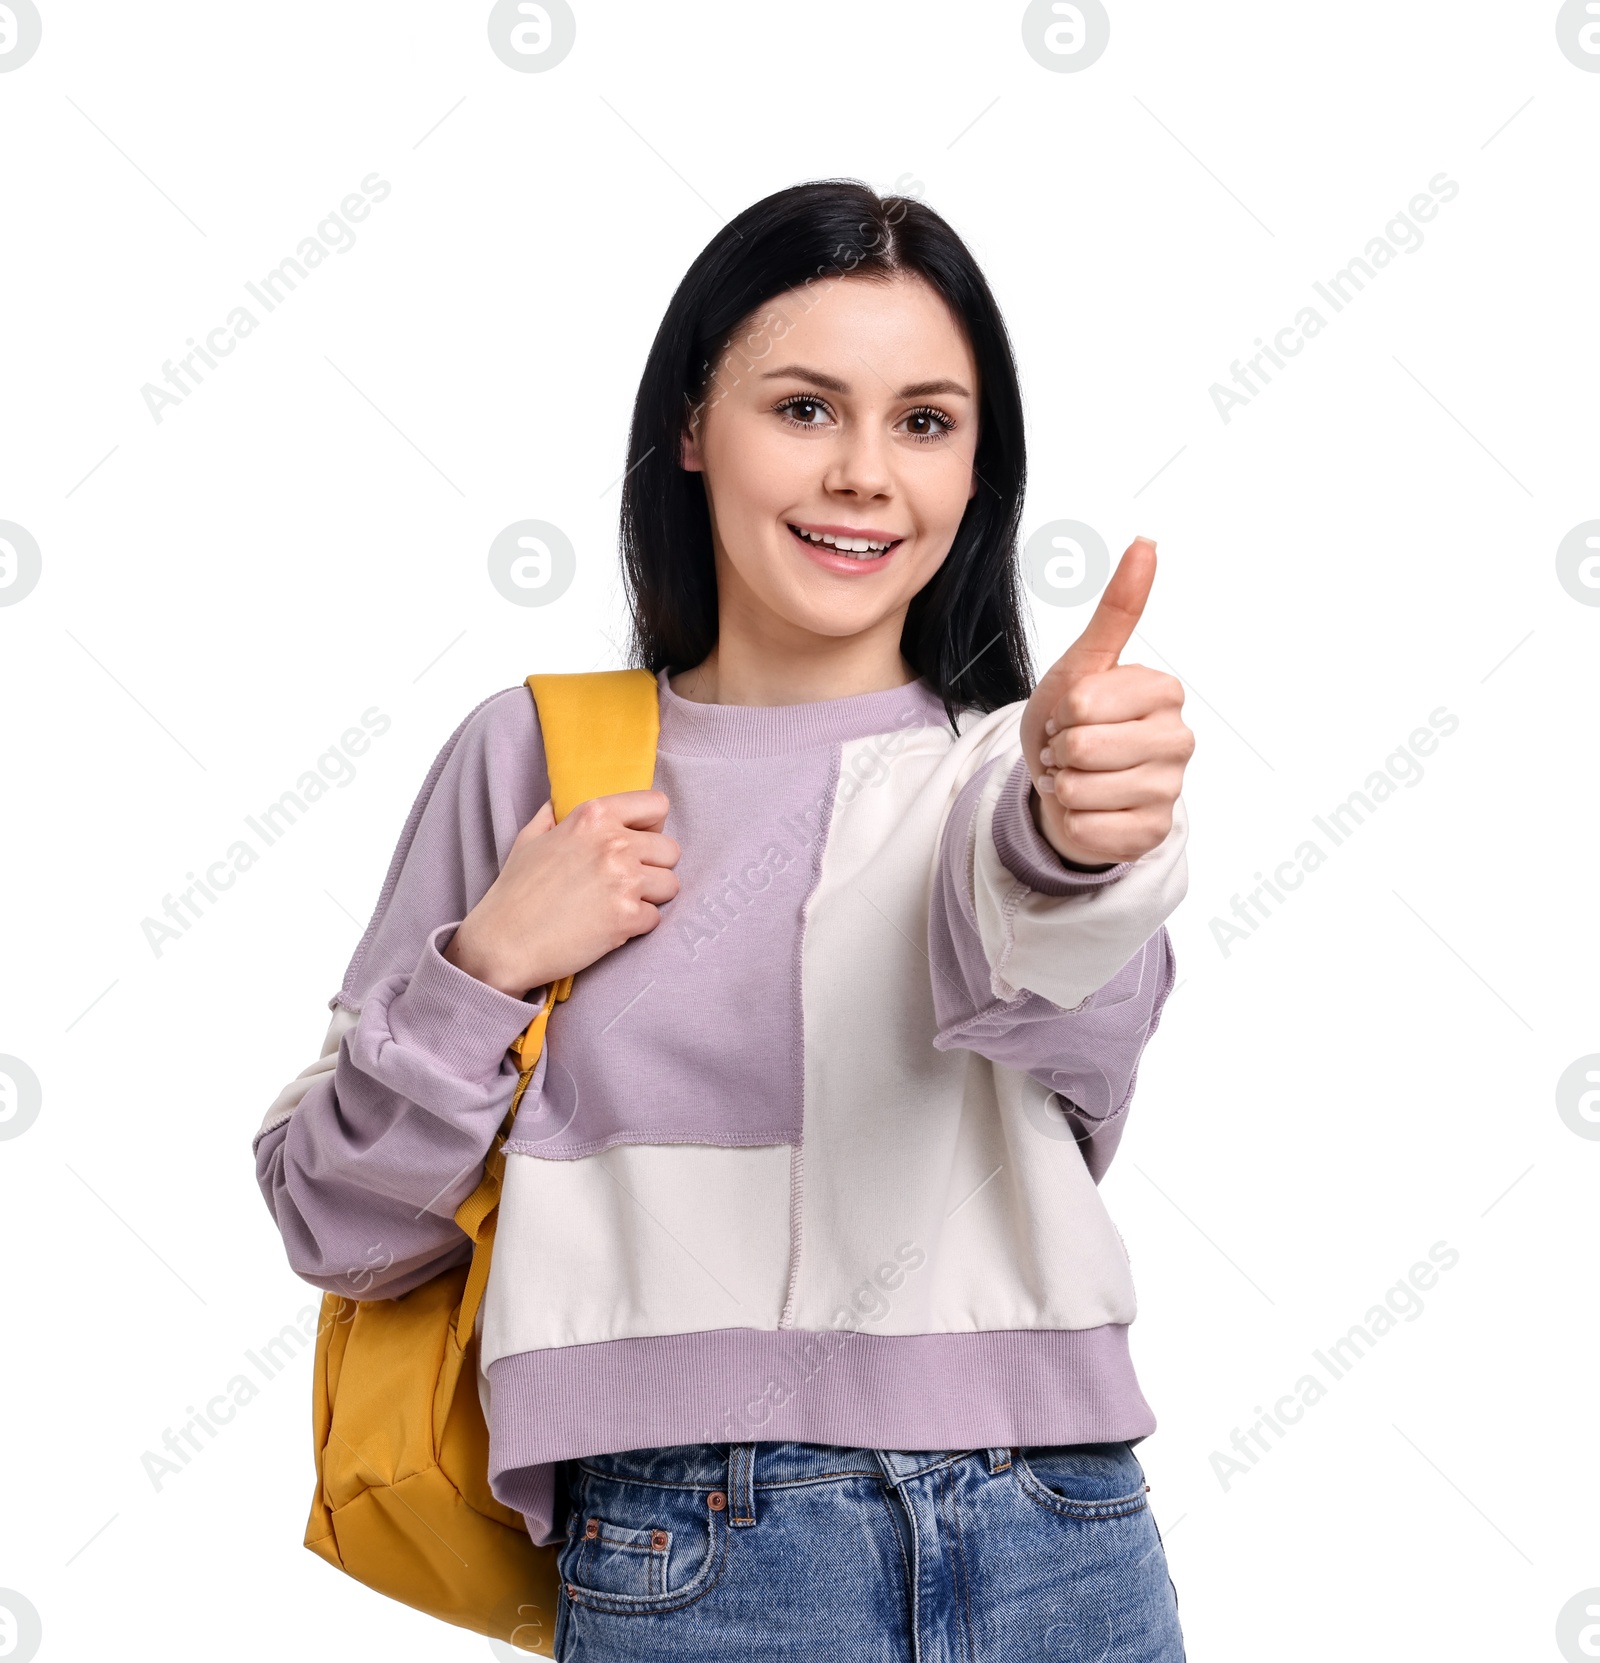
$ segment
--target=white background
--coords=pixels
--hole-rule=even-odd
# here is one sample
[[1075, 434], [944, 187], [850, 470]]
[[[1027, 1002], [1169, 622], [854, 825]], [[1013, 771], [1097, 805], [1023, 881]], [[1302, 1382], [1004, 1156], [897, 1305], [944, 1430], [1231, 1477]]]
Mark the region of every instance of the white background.
[[[1081, 73], [1051, 73], [1024, 51], [1020, 4], [578, 5], [576, 48], [549, 73], [514, 73], [488, 49], [486, 4], [40, 5], [43, 44], [0, 88], [0, 512], [41, 546], [37, 589], [0, 613], [4, 775], [0, 1045], [41, 1079], [39, 1120], [0, 1148], [5, 1467], [0, 1578], [42, 1612], [45, 1657], [479, 1657], [488, 1645], [361, 1590], [300, 1547], [312, 1480], [306, 1356], [157, 1491], [140, 1460], [307, 1303], [254, 1183], [249, 1143], [267, 1103], [312, 1058], [411, 801], [438, 747], [474, 703], [536, 671], [616, 666], [624, 630], [613, 547], [628, 411], [649, 341], [681, 272], [725, 218], [777, 187], [834, 174], [919, 192], [971, 242], [1015, 333], [1031, 428], [1026, 532], [1056, 517], [1088, 521], [1118, 553], [1137, 532], [1159, 540], [1160, 573], [1131, 657], [1180, 674], [1198, 744], [1188, 775], [1190, 893], [1171, 923], [1180, 971], [1104, 1193], [1130, 1251], [1141, 1302], [1133, 1353], [1160, 1429], [1141, 1445], [1193, 1660], [1557, 1658], [1556, 1614], [1599, 1577], [1594, 1249], [1600, 1147], [1557, 1114], [1557, 1078], [1600, 1045], [1594, 959], [1597, 610], [1557, 583], [1556, 545], [1599, 510], [1594, 179], [1600, 84], [1558, 50], [1554, 3], [1112, 4], [1109, 50]], [[140, 394], [374, 170], [393, 186], [357, 234], [158, 424]], [[336, 790], [157, 957], [140, 927], [374, 705], [393, 723]], [[1257, 398], [1222, 421], [1209, 393], [1443, 171], [1460, 194]], [[1286, 1437], [1224, 1488], [1211, 1460], [1441, 1240], [1460, 1262]], [[1224, 954], [1211, 926], [1442, 706], [1460, 727], [1273, 916]], [[486, 579], [490, 539], [526, 517], [557, 523], [577, 547], [578, 579], [558, 605], [514, 607]], [[1040, 667], [1073, 640], [1088, 611], [1033, 602]]]

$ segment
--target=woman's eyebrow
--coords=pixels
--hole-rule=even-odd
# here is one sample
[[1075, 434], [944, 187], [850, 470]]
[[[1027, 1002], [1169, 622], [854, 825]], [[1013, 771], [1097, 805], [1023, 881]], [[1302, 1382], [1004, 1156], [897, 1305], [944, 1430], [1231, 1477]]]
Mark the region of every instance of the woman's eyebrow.
[[[850, 391], [848, 384], [836, 378], [802, 365], [786, 365], [763, 373], [761, 379], [790, 378], [808, 381], [829, 391], [844, 395]], [[948, 379], [937, 379], [908, 385], [900, 389], [896, 396], [903, 399], [940, 395], [970, 397], [970, 391], [958, 382]]]
[[901, 389], [897, 396], [901, 398], [914, 398], [934, 396], [950, 396], [971, 397], [969, 390], [958, 382], [948, 379], [939, 379], [910, 385]]
[[790, 378], [808, 381], [829, 391], [845, 395], [849, 390], [848, 385], [836, 378], [801, 365], [786, 365], [764, 373], [761, 379]]

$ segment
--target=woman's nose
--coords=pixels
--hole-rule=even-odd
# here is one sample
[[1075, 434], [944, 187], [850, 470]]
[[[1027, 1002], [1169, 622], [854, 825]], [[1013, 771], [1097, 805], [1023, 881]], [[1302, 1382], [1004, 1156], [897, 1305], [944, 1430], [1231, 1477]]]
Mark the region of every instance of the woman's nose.
[[865, 498], [888, 495], [893, 487], [886, 440], [879, 434], [858, 431], [842, 439], [831, 459], [825, 484], [830, 491]]

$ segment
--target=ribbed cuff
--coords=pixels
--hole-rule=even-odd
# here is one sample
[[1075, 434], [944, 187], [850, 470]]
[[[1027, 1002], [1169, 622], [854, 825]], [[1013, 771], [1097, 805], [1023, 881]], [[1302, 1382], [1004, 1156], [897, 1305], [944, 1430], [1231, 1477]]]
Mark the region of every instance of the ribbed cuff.
[[1037, 892], [1054, 896], [1063, 896], [1102, 886], [1118, 879], [1134, 864], [1124, 860], [1100, 872], [1082, 872], [1072, 869], [1044, 837], [1032, 818], [1029, 797], [1034, 788], [1024, 757], [1019, 757], [1007, 778], [994, 812], [992, 825], [994, 845], [1003, 867], [1021, 882]]
[[426, 939], [416, 968], [409, 981], [390, 1003], [388, 1014], [390, 1033], [397, 1042], [435, 1057], [446, 1071], [461, 1078], [488, 1081], [498, 1072], [507, 1049], [539, 1013], [550, 993], [547, 986], [534, 990], [536, 995], [521, 1000], [486, 984], [443, 958], [442, 952], [461, 920], [438, 926]]

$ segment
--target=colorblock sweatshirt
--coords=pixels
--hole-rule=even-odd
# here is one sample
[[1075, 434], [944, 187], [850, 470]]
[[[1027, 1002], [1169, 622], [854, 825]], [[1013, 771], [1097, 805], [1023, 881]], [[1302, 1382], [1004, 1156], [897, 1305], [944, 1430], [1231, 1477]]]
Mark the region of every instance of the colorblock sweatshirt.
[[[541, 1544], [556, 1541], [555, 1462], [588, 1454], [685, 1443], [779, 1439], [911, 1450], [1141, 1439], [1156, 1426], [1129, 1359], [1135, 1297], [1127, 1253], [1096, 1188], [1120, 1140], [1141, 1056], [1175, 980], [1165, 921], [1185, 893], [1187, 816], [1180, 796], [1167, 839], [1139, 859], [1090, 873], [1067, 866], [1034, 825], [1018, 732], [1022, 703], [949, 719], [928, 683], [778, 708], [704, 704], [678, 697], [662, 670], [655, 787], [667, 795], [681, 887], [654, 927], [577, 973], [570, 999], [557, 1005], [509, 1142], [491, 1274], [480, 1318], [479, 1388], [490, 1430], [490, 1487]], [[509, 1049], [548, 995], [509, 996], [448, 963], [442, 953], [550, 792], [534, 699], [518, 684], [470, 711], [436, 758], [400, 835], [375, 910], [336, 994], [321, 1053], [273, 1102], [254, 1141], [257, 1177], [296, 1273], [320, 1289], [365, 1299], [398, 1297], [471, 1253], [453, 1212], [476, 1186], [519, 1077]]]

